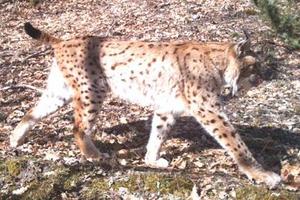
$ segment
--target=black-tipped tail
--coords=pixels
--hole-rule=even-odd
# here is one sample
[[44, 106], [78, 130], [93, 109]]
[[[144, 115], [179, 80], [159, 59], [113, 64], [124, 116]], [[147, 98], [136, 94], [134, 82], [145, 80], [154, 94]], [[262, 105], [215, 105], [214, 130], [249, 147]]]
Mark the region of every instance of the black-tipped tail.
[[34, 27], [28, 22], [27, 21], [24, 25], [24, 29], [27, 34], [31, 37], [35, 39], [40, 41], [40, 42], [52, 45], [53, 44], [61, 42], [61, 40], [50, 35], [49, 34], [42, 31]]
[[43, 33], [39, 30], [33, 27], [30, 22], [26, 22], [24, 25], [24, 29], [26, 33], [30, 36], [35, 39], [40, 39], [40, 38], [42, 34]]

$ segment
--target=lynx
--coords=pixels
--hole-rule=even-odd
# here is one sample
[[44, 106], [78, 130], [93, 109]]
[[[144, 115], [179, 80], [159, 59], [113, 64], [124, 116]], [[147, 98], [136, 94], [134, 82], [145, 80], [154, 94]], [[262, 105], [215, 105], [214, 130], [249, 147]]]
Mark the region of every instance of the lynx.
[[10, 136], [10, 143], [12, 147], [21, 145], [32, 126], [42, 118], [71, 102], [73, 106], [75, 119], [73, 133], [77, 144], [82, 154], [89, 159], [96, 159], [103, 156], [94, 145], [90, 135], [98, 109], [106, 96], [110, 93], [128, 101], [143, 106], [151, 106], [154, 110], [150, 137], [146, 148], [145, 163], [150, 166], [163, 168], [168, 166], [168, 161], [160, 156], [160, 150], [162, 143], [166, 140], [169, 130], [179, 116], [186, 114], [194, 117], [213, 138], [224, 148], [237, 164], [242, 172], [246, 174], [249, 179], [265, 183], [271, 188], [277, 187], [281, 180], [280, 176], [270, 171], [266, 171], [254, 158], [241, 138], [224, 114], [220, 98], [221, 88], [225, 86], [231, 89], [232, 94], [237, 93], [240, 76], [244, 69], [255, 63], [255, 58], [244, 53], [249, 46], [249, 38], [246, 33], [246, 39], [238, 43], [222, 42], [209, 42], [205, 43], [193, 42], [155, 42], [133, 41], [122, 41], [106, 38], [90, 36], [80, 37], [63, 41], [35, 28], [29, 23], [25, 23], [25, 32], [34, 39], [50, 44], [54, 50], [55, 56], [47, 83], [47, 87], [36, 106], [26, 114]]

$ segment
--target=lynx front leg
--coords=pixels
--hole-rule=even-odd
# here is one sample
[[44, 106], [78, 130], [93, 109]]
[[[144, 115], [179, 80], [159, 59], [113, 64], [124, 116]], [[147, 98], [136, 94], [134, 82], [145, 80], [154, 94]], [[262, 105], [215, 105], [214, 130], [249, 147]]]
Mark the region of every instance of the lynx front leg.
[[280, 176], [273, 172], [264, 170], [260, 164], [254, 159], [251, 153], [245, 144], [241, 139], [239, 135], [234, 129], [231, 124], [227, 121], [225, 116], [218, 113], [218, 112], [210, 110], [203, 108], [199, 108], [199, 110], [192, 112], [194, 116], [197, 120], [207, 131], [211, 135], [215, 138], [222, 147], [226, 149], [230, 156], [235, 160], [239, 167], [241, 171], [245, 173], [249, 179], [253, 179], [259, 182], [263, 182], [267, 184], [270, 188], [274, 188], [279, 184], [281, 180]]
[[11, 147], [16, 147], [23, 144], [25, 138], [30, 129], [41, 119], [46, 116], [54, 112], [64, 105], [69, 102], [72, 96], [71, 91], [65, 82], [63, 76], [57, 66], [56, 62], [54, 61], [51, 69], [47, 83], [47, 87], [39, 101], [36, 106], [26, 113], [26, 114], [16, 128], [15, 128], [10, 137], [10, 143]]
[[161, 158], [159, 154], [162, 143], [164, 142], [171, 127], [175, 122], [174, 116], [171, 114], [167, 113], [155, 112], [152, 120], [152, 124], [150, 136], [147, 146], [147, 152], [145, 158], [145, 163], [153, 167], [159, 167], [163, 168], [168, 167], [168, 163], [169, 164], [167, 160], [163, 158]]

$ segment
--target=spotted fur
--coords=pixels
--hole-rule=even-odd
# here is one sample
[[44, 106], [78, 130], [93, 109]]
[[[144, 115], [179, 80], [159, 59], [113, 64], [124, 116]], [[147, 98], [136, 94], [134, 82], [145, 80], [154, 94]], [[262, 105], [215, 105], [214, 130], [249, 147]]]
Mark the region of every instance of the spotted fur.
[[15, 147], [22, 144], [26, 135], [32, 126], [42, 118], [71, 101], [73, 105], [75, 120], [73, 132], [82, 154], [88, 158], [99, 158], [101, 154], [93, 143], [90, 137], [92, 126], [99, 108], [107, 94], [110, 93], [128, 101], [144, 106], [152, 106], [155, 111], [152, 122], [152, 127], [145, 157], [146, 164], [155, 167], [168, 167], [168, 161], [160, 157], [159, 152], [162, 144], [165, 140], [170, 129], [175, 122], [176, 118], [185, 113], [194, 117], [217, 142], [225, 149], [238, 165], [241, 170], [251, 179], [266, 183], [271, 188], [277, 186], [280, 181], [280, 176], [272, 172], [264, 170], [256, 161], [249, 150], [223, 112], [220, 98], [221, 88], [225, 86], [230, 88], [233, 94], [237, 93], [239, 77], [243, 69], [255, 62], [253, 57], [244, 55], [245, 49], [249, 44], [248, 36], [243, 42], [235, 43], [225, 42], [221, 43], [177, 42], [154, 42], [132, 41], [121, 41], [98, 37], [80, 37], [64, 41], [51, 36], [35, 28], [31, 24], [25, 23], [25, 32], [35, 39], [45, 43], [49, 43], [54, 49], [55, 57], [48, 80], [47, 88], [37, 105], [27, 113], [10, 137], [11, 146]]

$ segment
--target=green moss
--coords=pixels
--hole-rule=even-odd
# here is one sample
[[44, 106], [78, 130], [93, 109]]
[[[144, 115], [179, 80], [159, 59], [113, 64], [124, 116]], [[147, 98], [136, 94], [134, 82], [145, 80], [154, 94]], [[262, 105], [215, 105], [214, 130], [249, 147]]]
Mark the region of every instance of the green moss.
[[300, 25], [300, 20], [299, 9], [297, 6], [296, 2], [287, 0], [252, 0], [255, 4], [261, 11], [267, 20], [270, 21], [272, 26], [281, 37], [291, 48], [298, 49], [300, 48], [300, 41], [299, 37]]
[[240, 37], [241, 35], [239, 33], [235, 32], [233, 32], [231, 36], [231, 37], [236, 38]]
[[31, 183], [29, 189], [22, 195], [22, 199], [35, 199], [37, 200], [50, 199], [51, 195], [52, 192], [53, 194], [53, 189], [55, 185], [55, 182], [52, 180], [54, 179], [46, 179], [42, 180], [36, 180], [32, 182]]
[[183, 176], [177, 176], [173, 177], [165, 175], [154, 174], [150, 174], [144, 177], [145, 183], [145, 189], [146, 189], [152, 192], [156, 192], [160, 191], [162, 194], [166, 194], [170, 193], [176, 195], [176, 196], [185, 197], [189, 195], [191, 191], [193, 186], [193, 182], [187, 178]]
[[130, 192], [134, 192], [140, 190], [140, 189], [149, 191], [150, 192], [159, 192], [162, 194], [173, 194], [177, 196], [183, 197], [187, 197], [190, 193], [192, 189], [193, 185], [192, 181], [187, 178], [182, 176], [178, 176], [172, 177], [169, 175], [163, 175], [155, 173], [148, 173], [146, 174], [133, 174], [128, 177], [129, 178], [119, 180], [114, 183], [112, 187], [116, 190], [117, 190], [121, 187], [123, 187], [127, 188]]
[[8, 174], [11, 176], [15, 177], [19, 175], [24, 167], [26, 163], [24, 160], [13, 159], [11, 160], [7, 160], [5, 163], [6, 169]]
[[29, 0], [29, 1], [32, 6], [36, 6], [43, 1], [41, 0]]
[[107, 178], [98, 178], [93, 180], [87, 187], [88, 189], [83, 192], [83, 198], [86, 199], [105, 198], [105, 195], [109, 193], [106, 192], [110, 190], [118, 191], [122, 187], [128, 189], [128, 191], [132, 193], [142, 191], [156, 192], [160, 192], [162, 195], [167, 194], [172, 194], [179, 197], [184, 198], [188, 197], [192, 191], [193, 183], [191, 180], [186, 177], [180, 175], [180, 176], [163, 175], [156, 173], [134, 173], [127, 176], [114, 181], [114, 182], [110, 187]]
[[40, 180], [36, 180], [32, 181], [27, 191], [22, 195], [22, 199], [31, 199], [40, 200], [51, 199], [58, 193], [62, 190], [62, 186], [65, 181], [69, 175], [70, 172], [68, 168], [62, 167], [60, 167], [55, 170], [53, 175], [41, 178]]
[[66, 179], [63, 185], [63, 189], [66, 190], [71, 190], [77, 187], [80, 183], [82, 179], [83, 174], [79, 173], [76, 173], [72, 175]]
[[87, 187], [87, 189], [83, 191], [82, 195], [82, 199], [87, 199], [85, 200], [94, 199], [100, 199], [103, 197], [105, 197], [105, 193], [109, 190], [108, 180], [104, 178], [95, 178]]
[[5, 121], [7, 117], [7, 114], [6, 114], [0, 110], [0, 122], [3, 121]]
[[141, 176], [137, 174], [132, 174], [127, 177], [120, 179], [114, 182], [113, 186], [112, 184], [113, 189], [117, 190], [121, 187], [123, 187], [127, 188], [130, 192], [134, 192], [134, 191], [138, 190], [141, 185]]
[[257, 15], [258, 13], [255, 9], [247, 8], [249, 9], [245, 9], [244, 12], [245, 14], [250, 16], [251, 15]]
[[265, 189], [267, 188], [252, 186], [253, 185], [239, 189], [236, 190], [236, 199], [239, 200], [245, 200], [243, 199], [252, 200], [296, 200], [298, 199], [296, 195], [290, 192], [285, 191], [277, 192], [271, 190]]
[[0, 160], [0, 171], [1, 173], [6, 170], [5, 164], [6, 165], [4, 161], [2, 160]]
[[182, 176], [178, 176], [172, 177], [168, 175], [163, 175], [155, 173], [149, 173], [145, 174], [134, 174], [130, 175], [127, 179], [123, 179], [115, 182], [113, 186], [114, 189], [120, 189], [118, 188], [123, 187], [127, 188], [130, 192], [138, 191], [139, 189], [146, 190], [150, 192], [159, 192], [162, 194], [173, 194], [177, 196], [183, 197], [187, 197], [190, 193], [192, 189], [193, 185], [192, 181], [187, 178]]

